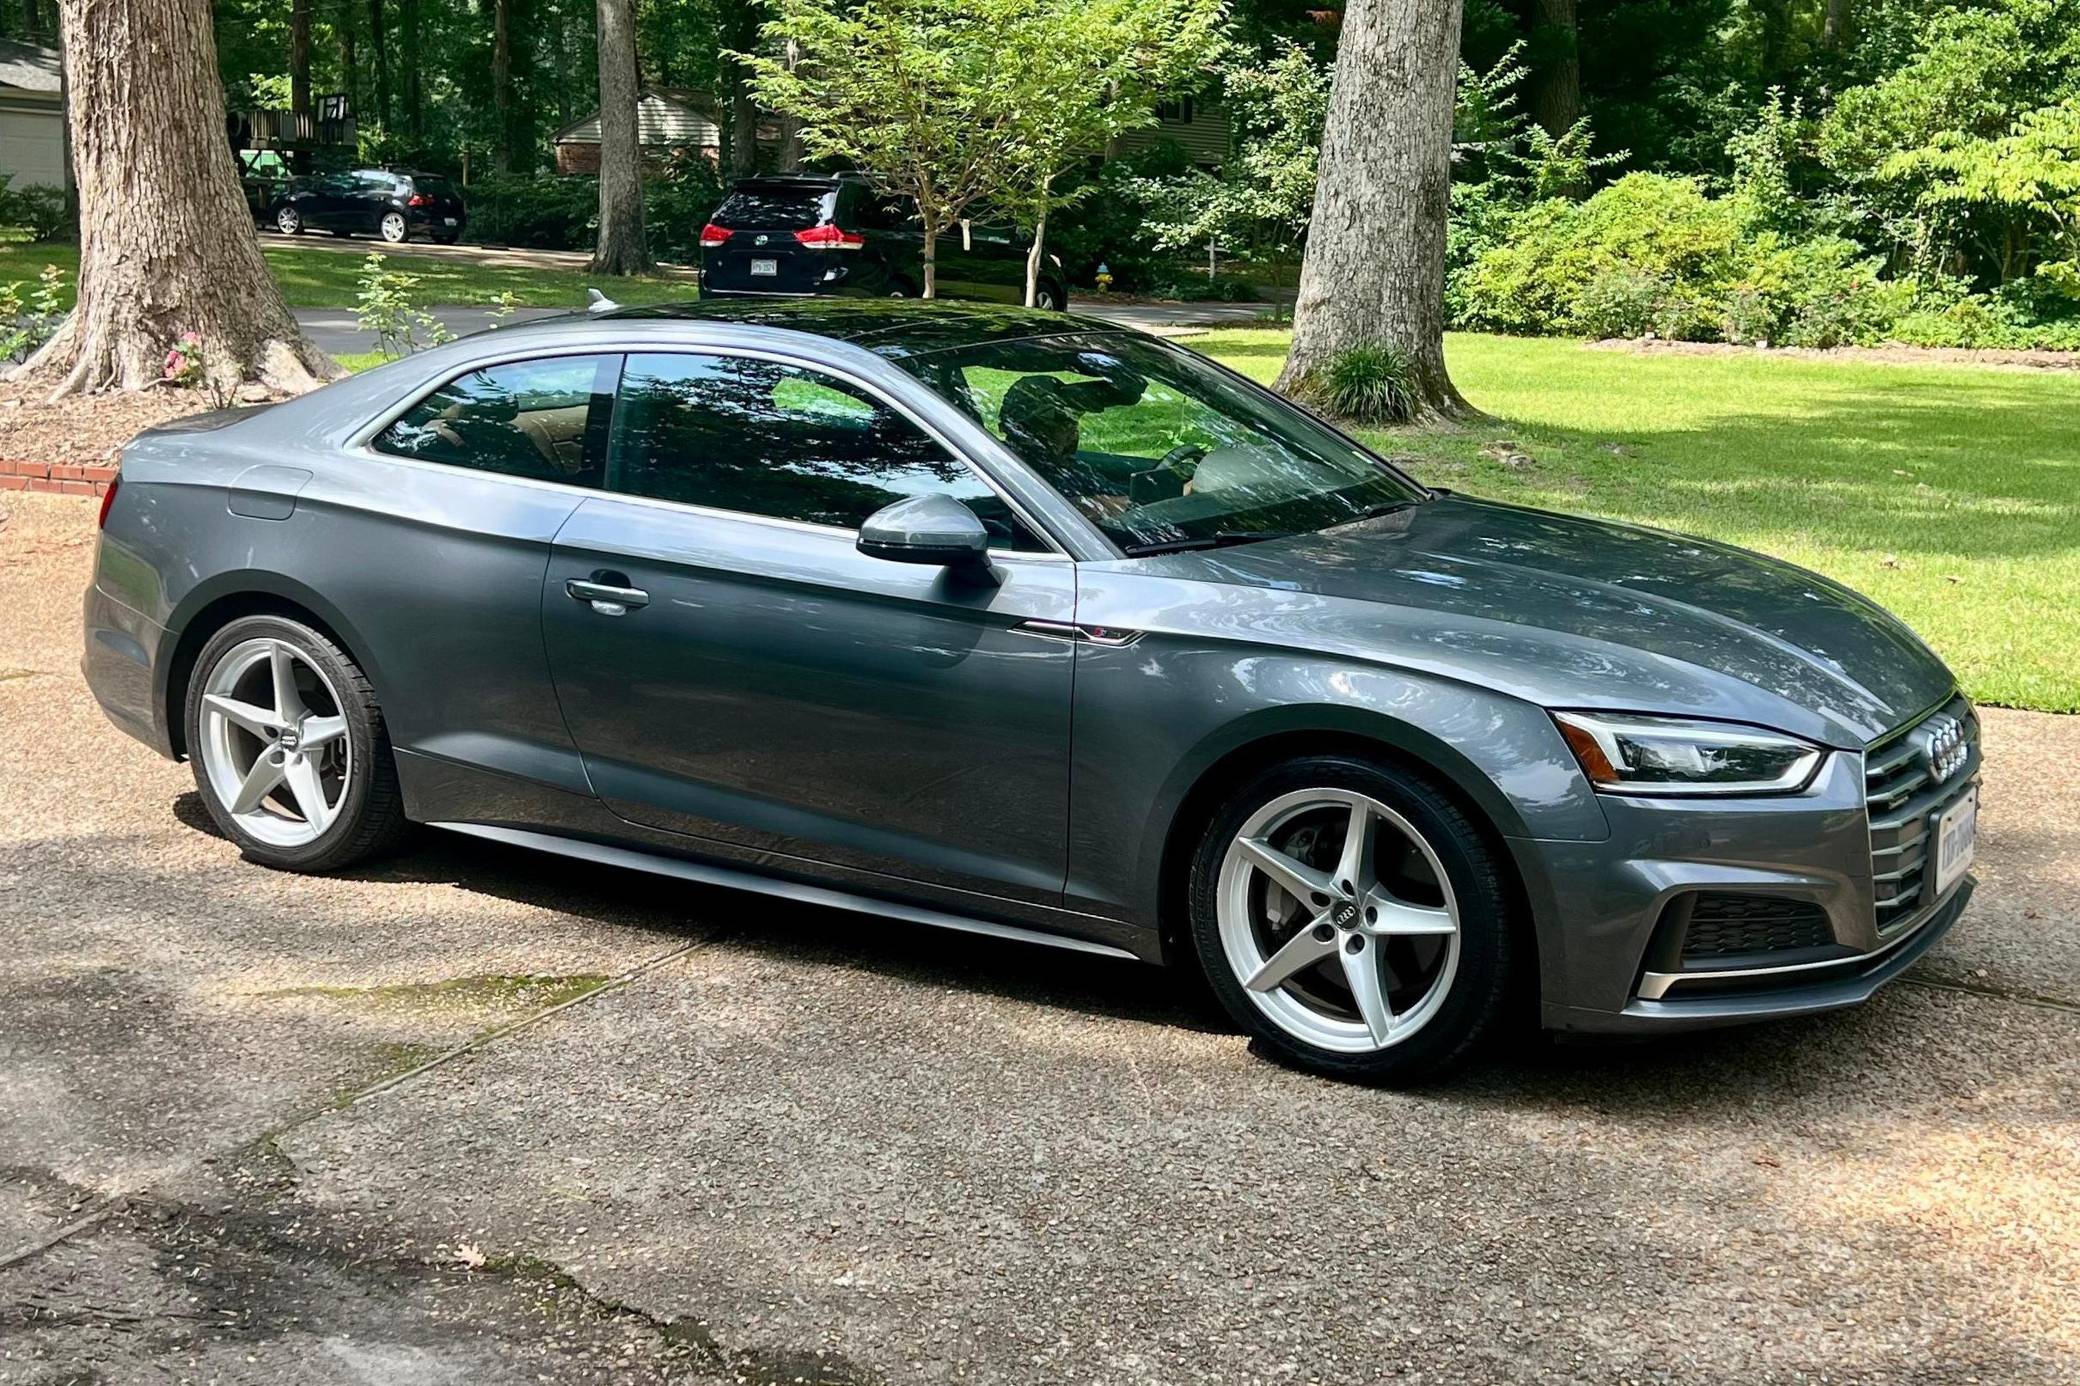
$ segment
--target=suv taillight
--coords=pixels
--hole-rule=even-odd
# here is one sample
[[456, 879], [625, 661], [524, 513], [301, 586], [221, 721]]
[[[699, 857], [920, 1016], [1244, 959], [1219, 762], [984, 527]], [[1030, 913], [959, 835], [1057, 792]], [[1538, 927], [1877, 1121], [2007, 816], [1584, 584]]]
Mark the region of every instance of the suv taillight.
[[97, 518], [97, 529], [104, 529], [120, 483], [120, 476], [110, 478], [102, 497]]
[[714, 248], [722, 245], [732, 236], [732, 231], [709, 222], [702, 229], [699, 242], [703, 248]]
[[794, 232], [796, 240], [803, 246], [822, 249], [858, 249], [864, 247], [866, 239], [863, 233], [847, 231], [835, 225], [826, 225]]

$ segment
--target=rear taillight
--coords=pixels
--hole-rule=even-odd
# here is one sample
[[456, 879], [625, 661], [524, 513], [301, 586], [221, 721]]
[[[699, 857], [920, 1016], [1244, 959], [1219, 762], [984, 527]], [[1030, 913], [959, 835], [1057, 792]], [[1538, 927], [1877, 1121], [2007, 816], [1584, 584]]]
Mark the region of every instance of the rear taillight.
[[797, 241], [807, 247], [823, 249], [860, 249], [865, 245], [866, 239], [863, 233], [847, 231], [835, 225], [826, 225], [794, 232]]
[[116, 496], [120, 480], [119, 476], [110, 479], [102, 496], [97, 519], [97, 529], [105, 529], [107, 519]]
[[710, 223], [704, 226], [700, 235], [700, 245], [705, 248], [711, 248], [723, 245], [732, 235], [732, 230]]
[[407, 206], [416, 208], [433, 205], [434, 199], [429, 195], [422, 193], [416, 193], [407, 199]]

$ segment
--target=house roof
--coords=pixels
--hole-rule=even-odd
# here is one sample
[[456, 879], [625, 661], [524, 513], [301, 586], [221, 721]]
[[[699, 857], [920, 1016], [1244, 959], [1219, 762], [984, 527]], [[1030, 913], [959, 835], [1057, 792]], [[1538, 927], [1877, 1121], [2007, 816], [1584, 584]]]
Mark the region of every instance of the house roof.
[[[644, 87], [638, 102], [639, 143], [646, 146], [720, 145], [719, 109], [710, 95], [691, 89]], [[552, 135], [551, 144], [596, 144], [600, 142], [599, 112], [595, 111]]]
[[19, 41], [0, 39], [0, 86], [55, 95], [61, 90], [61, 68], [59, 50]]

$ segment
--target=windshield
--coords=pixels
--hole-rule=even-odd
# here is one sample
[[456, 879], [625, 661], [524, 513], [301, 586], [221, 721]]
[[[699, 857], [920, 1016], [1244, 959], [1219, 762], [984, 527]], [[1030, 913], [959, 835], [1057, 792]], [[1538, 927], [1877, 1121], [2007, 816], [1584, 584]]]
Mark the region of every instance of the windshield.
[[982, 344], [902, 358], [899, 363], [977, 419], [1130, 555], [1309, 533], [1411, 503], [1428, 494], [1366, 450], [1302, 412], [1187, 352], [1156, 341], [1121, 335], [1093, 334]]
[[825, 220], [834, 197], [834, 189], [828, 185], [806, 184], [740, 184], [724, 201], [711, 218], [715, 225], [732, 229], [773, 230], [797, 230], [814, 228]]

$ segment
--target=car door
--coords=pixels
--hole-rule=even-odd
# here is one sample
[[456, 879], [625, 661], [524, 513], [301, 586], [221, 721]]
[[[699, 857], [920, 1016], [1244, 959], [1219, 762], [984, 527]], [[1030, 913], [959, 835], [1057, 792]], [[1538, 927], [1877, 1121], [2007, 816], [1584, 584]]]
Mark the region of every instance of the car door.
[[954, 226], [938, 243], [938, 289], [944, 296], [1009, 303], [1022, 303], [1024, 286], [1024, 253], [1015, 234], [1009, 227], [973, 222]]
[[[1073, 622], [1076, 573], [988, 483], [910, 413], [859, 381], [769, 356], [723, 352], [668, 352], [627, 357], [609, 454], [609, 494], [586, 499], [556, 535], [542, 600], [545, 636], [559, 701], [596, 794], [625, 819], [758, 852], [1025, 901], [1058, 902], [1065, 873], [1072, 646], [1030, 624]], [[933, 492], [955, 496], [980, 514], [997, 544], [988, 581], [952, 569], [868, 558], [855, 548], [857, 525], [885, 503]]]
[[353, 464], [288, 477], [295, 516], [318, 521], [293, 567], [360, 636], [377, 674], [392, 742], [401, 751], [588, 795], [589, 787], [557, 706], [540, 635], [541, 586], [553, 536], [601, 474], [618, 354], [588, 353], [494, 361], [460, 370], [348, 448]]

